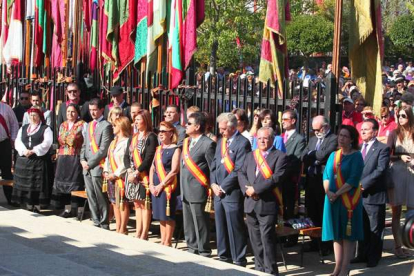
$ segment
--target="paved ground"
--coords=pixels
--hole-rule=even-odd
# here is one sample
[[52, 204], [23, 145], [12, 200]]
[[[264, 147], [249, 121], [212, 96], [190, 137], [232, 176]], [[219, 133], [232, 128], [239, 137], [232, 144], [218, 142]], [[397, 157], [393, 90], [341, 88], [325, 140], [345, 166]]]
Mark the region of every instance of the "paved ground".
[[[159, 245], [158, 223], [154, 222], [151, 228], [151, 234], [148, 242], [135, 239], [133, 225], [135, 221], [131, 217], [129, 231], [129, 236], [120, 235], [112, 231], [106, 231], [92, 226], [91, 222], [88, 218], [81, 223], [73, 219], [64, 219], [56, 216], [56, 212], [49, 210], [42, 210], [41, 214], [36, 214], [23, 210], [8, 207], [4, 202], [3, 193], [0, 192], [0, 216], [0, 276], [21, 275], [159, 275], [261, 275], [252, 269], [254, 265], [252, 254], [248, 256], [248, 268], [244, 269], [217, 261], [215, 249], [212, 258], [206, 258], [187, 253], [185, 243], [180, 241], [176, 249]], [[326, 257], [325, 265], [319, 262], [319, 257], [317, 253], [304, 253], [304, 267], [300, 267], [300, 246], [284, 249], [287, 266], [287, 271], [283, 265], [279, 248], [278, 247], [279, 267], [281, 275], [319, 275], [328, 274], [334, 270], [333, 255]], [[383, 259], [377, 268], [368, 269], [361, 265], [352, 265], [351, 275], [414, 275], [414, 259], [404, 260], [397, 259], [392, 253], [393, 244], [391, 231], [388, 227], [386, 231]]]

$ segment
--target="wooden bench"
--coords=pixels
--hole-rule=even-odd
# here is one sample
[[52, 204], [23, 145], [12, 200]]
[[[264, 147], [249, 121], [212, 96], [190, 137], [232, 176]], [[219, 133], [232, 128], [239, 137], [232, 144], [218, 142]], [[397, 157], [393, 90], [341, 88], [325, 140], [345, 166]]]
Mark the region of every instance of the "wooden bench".
[[324, 259], [322, 255], [321, 248], [320, 239], [322, 235], [322, 228], [320, 227], [311, 227], [313, 228], [309, 228], [301, 229], [299, 231], [299, 235], [302, 236], [302, 240], [301, 257], [301, 267], [303, 267], [303, 260], [304, 250], [305, 236], [307, 236], [311, 238], [316, 238], [318, 242], [318, 249], [321, 263], [324, 263]]
[[8, 186], [12, 187], [13, 186], [14, 182], [13, 180], [8, 180], [0, 179], [0, 186]]
[[80, 222], [82, 222], [84, 215], [88, 202], [87, 195], [86, 191], [72, 191], [71, 194], [71, 196], [83, 198], [85, 199], [85, 204], [84, 202], [83, 210], [80, 217], [78, 216]]

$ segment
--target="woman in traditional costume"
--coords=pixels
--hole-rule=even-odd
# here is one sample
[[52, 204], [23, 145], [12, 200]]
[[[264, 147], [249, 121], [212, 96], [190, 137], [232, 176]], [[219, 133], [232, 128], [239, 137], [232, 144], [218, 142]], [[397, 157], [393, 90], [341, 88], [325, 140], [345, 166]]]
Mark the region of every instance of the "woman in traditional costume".
[[175, 225], [176, 197], [177, 195], [177, 187], [178, 183], [177, 179], [177, 175], [179, 171], [179, 167], [181, 151], [177, 144], [178, 135], [174, 126], [170, 123], [165, 121], [160, 123], [158, 137], [161, 145], [157, 147], [154, 160], [150, 170], [149, 179], [150, 184], [149, 186], [152, 197], [153, 220], [160, 220], [161, 244], [167, 246], [171, 246], [171, 242], [174, 231]]
[[323, 177], [323, 183], [326, 194], [324, 207], [322, 233], [322, 241], [334, 241], [335, 267], [334, 272], [330, 275], [348, 275], [350, 261], [355, 251], [355, 245], [357, 240], [363, 240], [362, 200], [361, 196], [360, 181], [363, 170], [364, 164], [361, 152], [358, 149], [358, 131], [352, 126], [343, 125], [340, 130], [338, 137], [338, 144], [340, 149], [331, 154], [326, 165]]
[[76, 217], [78, 212], [78, 208], [82, 203], [84, 201], [77, 197], [71, 197], [71, 191], [80, 191], [85, 189], [82, 171], [82, 167], [80, 163], [80, 153], [83, 142], [83, 137], [82, 132], [85, 122], [79, 119], [80, 113], [79, 106], [71, 102], [66, 109], [66, 116], [67, 120], [60, 125], [58, 138], [59, 148], [57, 152], [57, 163], [52, 198], [52, 205], [57, 209], [62, 209], [69, 205], [60, 216], [65, 218]]
[[45, 123], [43, 113], [39, 107], [32, 107], [27, 111], [30, 119], [30, 123], [20, 128], [15, 141], [15, 148], [18, 154], [15, 167], [13, 193], [12, 194], [12, 202], [19, 204], [27, 204], [30, 211], [39, 212], [39, 209], [35, 206], [40, 205], [40, 208], [47, 207], [50, 200], [50, 192], [49, 165], [49, 150], [53, 142], [53, 135], [52, 131]]

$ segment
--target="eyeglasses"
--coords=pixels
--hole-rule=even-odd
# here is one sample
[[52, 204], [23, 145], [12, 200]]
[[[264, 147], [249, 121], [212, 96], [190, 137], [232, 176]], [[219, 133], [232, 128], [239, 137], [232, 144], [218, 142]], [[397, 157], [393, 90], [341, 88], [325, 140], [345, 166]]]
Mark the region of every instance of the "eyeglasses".
[[282, 118], [282, 121], [290, 121], [292, 119], [290, 118]]
[[166, 133], [170, 132], [170, 130], [159, 130], [159, 133]]
[[29, 100], [29, 97], [22, 97], [19, 99], [24, 100]]
[[67, 93], [70, 94], [75, 94], [79, 92], [76, 90], [68, 90]]
[[324, 128], [322, 127], [318, 129], [312, 129], [314, 133], [315, 132], [319, 132]]
[[407, 115], [405, 114], [399, 114], [398, 113], [397, 118], [401, 118], [400, 117], [404, 119], [407, 119]]

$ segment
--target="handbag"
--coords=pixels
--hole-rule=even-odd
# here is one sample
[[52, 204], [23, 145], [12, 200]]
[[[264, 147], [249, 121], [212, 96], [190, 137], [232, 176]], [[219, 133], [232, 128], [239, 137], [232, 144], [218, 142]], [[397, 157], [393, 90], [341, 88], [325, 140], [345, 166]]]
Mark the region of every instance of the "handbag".
[[125, 197], [130, 200], [144, 200], [146, 196], [146, 191], [144, 186], [141, 182], [139, 183], [128, 182], [128, 173], [126, 173], [125, 184]]

